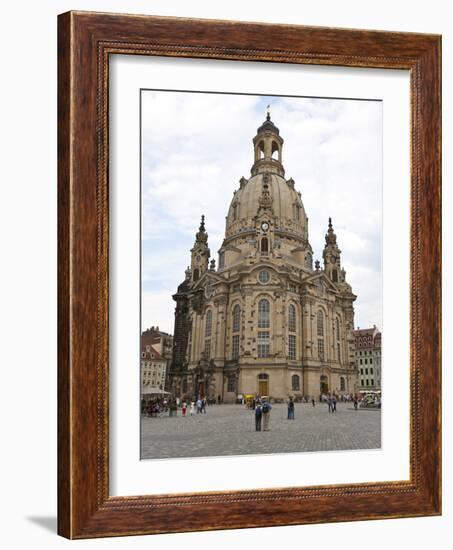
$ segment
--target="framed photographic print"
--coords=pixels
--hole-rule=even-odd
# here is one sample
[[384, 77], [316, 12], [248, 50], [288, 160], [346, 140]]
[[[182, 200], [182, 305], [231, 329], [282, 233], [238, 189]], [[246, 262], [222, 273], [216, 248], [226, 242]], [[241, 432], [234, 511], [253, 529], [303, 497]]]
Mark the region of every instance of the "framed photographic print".
[[441, 514], [440, 257], [440, 37], [432, 35], [76, 12], [59, 16], [59, 534], [79, 538], [431, 515]]

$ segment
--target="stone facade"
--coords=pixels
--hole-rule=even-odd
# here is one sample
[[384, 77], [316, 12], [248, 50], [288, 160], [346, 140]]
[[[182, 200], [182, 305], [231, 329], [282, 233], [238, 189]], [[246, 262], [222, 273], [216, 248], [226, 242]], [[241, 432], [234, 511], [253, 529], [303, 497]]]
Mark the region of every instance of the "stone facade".
[[313, 267], [313, 253], [308, 234], [308, 220], [301, 197], [292, 178], [286, 180], [282, 159], [283, 138], [268, 114], [253, 140], [254, 158], [250, 179], [241, 178], [227, 213], [225, 238], [219, 251], [218, 269], [210, 256], [204, 215], [191, 252], [191, 266], [173, 298], [176, 302], [173, 356], [169, 374], [169, 386], [174, 395], [190, 398], [200, 395], [232, 402], [241, 394], [267, 395], [276, 400], [304, 396], [317, 398], [323, 392], [349, 393], [357, 390], [357, 375], [354, 358], [354, 296], [341, 263], [341, 255], [330, 217], [326, 234], [322, 269], [318, 260]]

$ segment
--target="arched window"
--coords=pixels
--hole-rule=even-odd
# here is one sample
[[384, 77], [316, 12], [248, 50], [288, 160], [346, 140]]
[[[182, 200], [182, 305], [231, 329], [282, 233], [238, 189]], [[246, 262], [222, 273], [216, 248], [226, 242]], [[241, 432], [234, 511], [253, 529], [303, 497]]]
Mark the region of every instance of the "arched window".
[[198, 269], [194, 269], [193, 276], [193, 281], [196, 282], [199, 278], [199, 271]]
[[338, 273], [336, 269], [333, 269], [332, 272], [332, 278], [333, 282], [338, 282]]
[[269, 379], [269, 375], [265, 373], [261, 373], [258, 375], [258, 379], [261, 380], [267, 380]]
[[293, 376], [292, 374], [292, 390], [295, 391], [299, 391], [300, 389], [300, 378], [298, 375], [294, 374]]
[[340, 379], [340, 391], [345, 391], [346, 387], [345, 389], [345, 379], [346, 378], [342, 377]]
[[258, 306], [258, 328], [270, 328], [270, 305], [268, 299], [260, 299]]
[[336, 331], [336, 337], [337, 343], [336, 347], [337, 349], [337, 359], [340, 363], [341, 359], [341, 336], [340, 329], [341, 325], [338, 316], [335, 321]]
[[263, 254], [267, 254], [269, 250], [269, 245], [267, 237], [262, 237], [261, 242], [261, 253]]
[[237, 203], [234, 203], [233, 206], [233, 221], [236, 221], [237, 219], [238, 211], [238, 207]]
[[290, 303], [288, 311], [288, 330], [291, 332], [296, 332], [296, 309], [294, 305]]
[[280, 160], [280, 152], [279, 145], [276, 143], [278, 142], [273, 141], [272, 144], [271, 148], [272, 150], [271, 155], [273, 159]]
[[318, 310], [317, 317], [317, 335], [320, 336], [324, 336], [324, 316], [322, 311], [320, 310]]
[[232, 328], [233, 332], [239, 332], [240, 330], [240, 318], [241, 310], [240, 305], [236, 304], [233, 309], [233, 326]]
[[258, 144], [257, 148], [256, 152], [257, 152], [256, 156], [256, 160], [264, 158], [265, 154], [264, 153], [264, 142], [262, 141]]
[[212, 330], [212, 310], [208, 310], [206, 314], [205, 331], [205, 337], [207, 338], [211, 336]]

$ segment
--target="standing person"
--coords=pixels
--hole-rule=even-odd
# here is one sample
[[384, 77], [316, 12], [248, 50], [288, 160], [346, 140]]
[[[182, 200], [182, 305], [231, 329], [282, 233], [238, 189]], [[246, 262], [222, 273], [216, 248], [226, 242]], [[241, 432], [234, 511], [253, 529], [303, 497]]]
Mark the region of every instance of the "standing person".
[[206, 398], [203, 398], [202, 401], [202, 413], [203, 411], [205, 415], [206, 413], [206, 405], [207, 403]]
[[288, 417], [287, 415], [288, 420], [293, 419], [294, 421], [294, 402], [292, 397], [290, 397], [288, 403]]
[[183, 400], [182, 407], [182, 416], [185, 417], [186, 415], [187, 407], [187, 403], [184, 401]]
[[269, 431], [270, 413], [270, 412], [272, 408], [271, 404], [267, 401], [263, 401], [262, 409], [263, 423], [263, 431]]
[[337, 402], [335, 394], [333, 394], [332, 399], [332, 412], [336, 412], [336, 406]]
[[202, 411], [202, 402], [200, 398], [198, 398], [196, 403], [197, 409], [197, 414], [200, 414]]
[[353, 400], [354, 408], [357, 412], [358, 408], [358, 400], [356, 395], [354, 395]]
[[257, 404], [255, 408], [255, 430], [257, 431], [261, 431], [262, 415], [262, 409], [261, 405]]
[[193, 416], [195, 405], [196, 404], [192, 401], [191, 400], [190, 407], [190, 416]]
[[315, 407], [315, 400], [313, 396], [312, 399], [312, 406]]
[[332, 411], [332, 399], [330, 395], [330, 393], [327, 397], [328, 411], [330, 414]]

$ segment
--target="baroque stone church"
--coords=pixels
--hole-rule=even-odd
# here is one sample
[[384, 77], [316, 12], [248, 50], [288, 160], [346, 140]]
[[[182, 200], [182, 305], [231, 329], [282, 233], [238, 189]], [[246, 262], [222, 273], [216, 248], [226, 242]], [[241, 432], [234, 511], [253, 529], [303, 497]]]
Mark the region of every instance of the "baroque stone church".
[[249, 179], [242, 177], [231, 201], [226, 220], [225, 238], [219, 251], [219, 261], [217, 270], [209, 248], [204, 215], [191, 252], [191, 264], [173, 297], [176, 303], [173, 354], [167, 383], [174, 396], [190, 399], [200, 396], [230, 402], [236, 401], [238, 395], [268, 396], [276, 401], [289, 398], [314, 397], [328, 393], [352, 393], [358, 388], [354, 354], [354, 296], [341, 263], [341, 255], [330, 217], [328, 223], [323, 254], [323, 268], [318, 260], [313, 264], [313, 251], [309, 241], [308, 220], [301, 197], [292, 178], [286, 179], [282, 160], [283, 138], [268, 114], [253, 140], [254, 160]]

